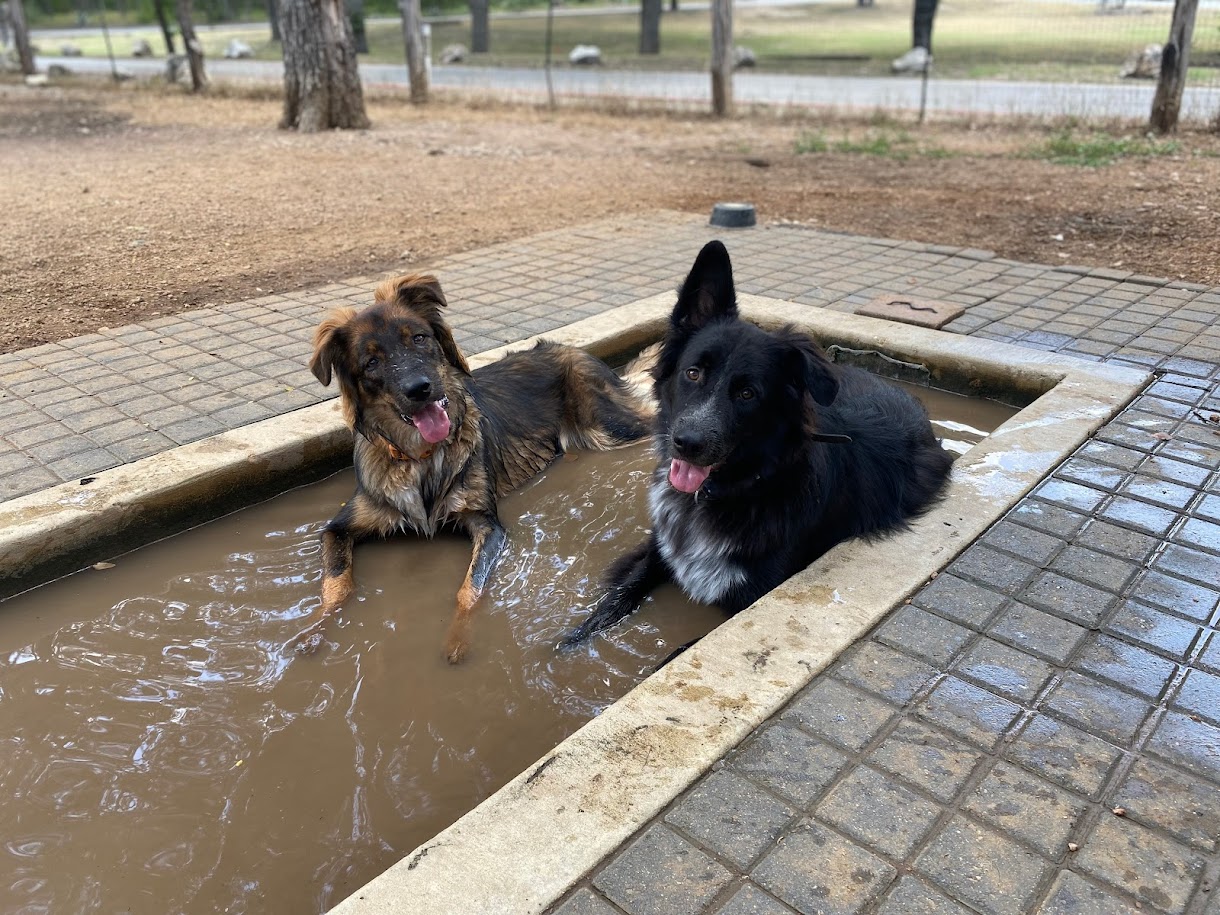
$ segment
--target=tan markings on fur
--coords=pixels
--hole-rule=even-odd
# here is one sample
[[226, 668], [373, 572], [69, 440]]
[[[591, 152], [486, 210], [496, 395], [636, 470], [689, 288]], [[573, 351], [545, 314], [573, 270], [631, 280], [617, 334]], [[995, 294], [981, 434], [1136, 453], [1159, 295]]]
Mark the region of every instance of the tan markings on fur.
[[[474, 607], [482, 593], [472, 586], [469, 570], [466, 577], [458, 592], [455, 612], [447, 633], [444, 645], [445, 654], [449, 662], [455, 664], [463, 660], [468, 651], [472, 627], [471, 618]], [[478, 548], [476, 543], [476, 554]]]
[[323, 616], [328, 616], [335, 612], [351, 595], [354, 589], [354, 582], [351, 566], [342, 575], [335, 577], [324, 575], [322, 586], [322, 610]]
[[661, 343], [654, 343], [641, 351], [623, 370], [622, 377], [631, 395], [638, 403], [647, 419], [655, 417], [658, 408], [654, 387], [654, 380], [651, 373], [659, 358], [661, 350]]
[[[415, 272], [385, 279], [374, 290], [374, 301], [379, 304], [392, 303], [398, 302], [409, 307], [410, 301], [403, 301], [403, 295], [416, 287], [440, 292], [440, 286], [439, 281], [435, 275], [421, 272]], [[443, 294], [439, 304], [444, 304]]]

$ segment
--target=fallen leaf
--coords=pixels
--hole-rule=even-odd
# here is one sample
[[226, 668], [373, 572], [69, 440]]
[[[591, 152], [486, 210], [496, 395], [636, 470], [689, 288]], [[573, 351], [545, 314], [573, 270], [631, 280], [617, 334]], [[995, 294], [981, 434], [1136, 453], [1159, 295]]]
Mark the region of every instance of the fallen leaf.
[[96, 570], [101, 571], [107, 570], [115, 567], [115, 563], [105, 562], [104, 561], [93, 564], [92, 568]]
[[1163, 432], [1155, 432], [1152, 437], [1157, 440], [1162, 441], [1166, 441], [1171, 440], [1171, 436], [1167, 433]]

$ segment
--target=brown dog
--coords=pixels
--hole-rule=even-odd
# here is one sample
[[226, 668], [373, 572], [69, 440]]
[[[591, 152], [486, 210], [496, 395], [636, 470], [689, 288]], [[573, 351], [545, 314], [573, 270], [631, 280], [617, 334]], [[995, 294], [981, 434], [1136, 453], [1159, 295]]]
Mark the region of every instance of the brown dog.
[[468, 651], [471, 615], [507, 537], [497, 515], [497, 498], [536, 475], [564, 451], [577, 448], [605, 450], [635, 441], [650, 433], [651, 408], [602, 362], [579, 349], [544, 342], [472, 372], [440, 313], [446, 302], [438, 281], [431, 275], [413, 274], [384, 282], [375, 290], [375, 304], [362, 312], [343, 308], [330, 316], [317, 328], [311, 370], [325, 386], [337, 377], [346, 421], [356, 434], [354, 456], [357, 482], [355, 494], [323, 531], [322, 602], [298, 644], [307, 649], [318, 644], [322, 624], [352, 595], [352, 545], [362, 539], [405, 530], [430, 537], [443, 528], [462, 530], [473, 540], [473, 555], [444, 646], [449, 662], [458, 663]]

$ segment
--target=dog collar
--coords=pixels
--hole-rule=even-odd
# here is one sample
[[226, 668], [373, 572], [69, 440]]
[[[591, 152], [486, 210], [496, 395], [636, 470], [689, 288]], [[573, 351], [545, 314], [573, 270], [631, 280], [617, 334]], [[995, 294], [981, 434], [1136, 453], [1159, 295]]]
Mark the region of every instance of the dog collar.
[[391, 459], [399, 462], [408, 463], [414, 461], [422, 461], [431, 457], [435, 451], [435, 446], [429, 448], [417, 456], [413, 456], [398, 449], [386, 436], [379, 434]]

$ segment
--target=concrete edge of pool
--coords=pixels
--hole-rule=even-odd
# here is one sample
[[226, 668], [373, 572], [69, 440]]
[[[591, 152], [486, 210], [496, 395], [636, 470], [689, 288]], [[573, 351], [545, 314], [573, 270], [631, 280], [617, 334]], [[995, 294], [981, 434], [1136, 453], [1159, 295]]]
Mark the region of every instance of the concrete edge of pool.
[[[392, 912], [462, 913], [542, 912], [793, 696], [836, 657], [979, 536], [1148, 382], [1146, 373], [966, 337], [743, 295], [739, 300], [745, 314], [765, 325], [792, 323], [822, 338], [951, 368], [953, 372], [1011, 378], [1018, 387], [1047, 391], [958, 460], [949, 497], [910, 532], [880, 543], [845, 543], [716, 630], [566, 739], [488, 799], [339, 904], [335, 915], [380, 915]], [[626, 307], [621, 322], [668, 313], [673, 296], [660, 295]]]
[[[474, 809], [331, 910], [346, 915], [411, 911], [449, 913], [542, 911], [788, 700], [826, 665], [973, 541], [1148, 382], [1145, 372], [743, 294], [739, 300], [745, 314], [765, 325], [792, 323], [825, 340], [950, 370], [960, 377], [1005, 378], [1023, 392], [1046, 392], [958, 460], [949, 498], [908, 533], [881, 543], [842, 545], [734, 618], [588, 723]], [[232, 497], [304, 481], [319, 462], [334, 461], [351, 446], [334, 401], [229, 432], [97, 475], [88, 486], [70, 482], [0, 506], [0, 595], [31, 587], [48, 577], [38, 571], [66, 571], [112, 555], [120, 549], [205, 521], [224, 510], [218, 489]], [[673, 297], [662, 293], [544, 335], [611, 357], [659, 337]], [[527, 340], [472, 357], [476, 367], [534, 342]]]

